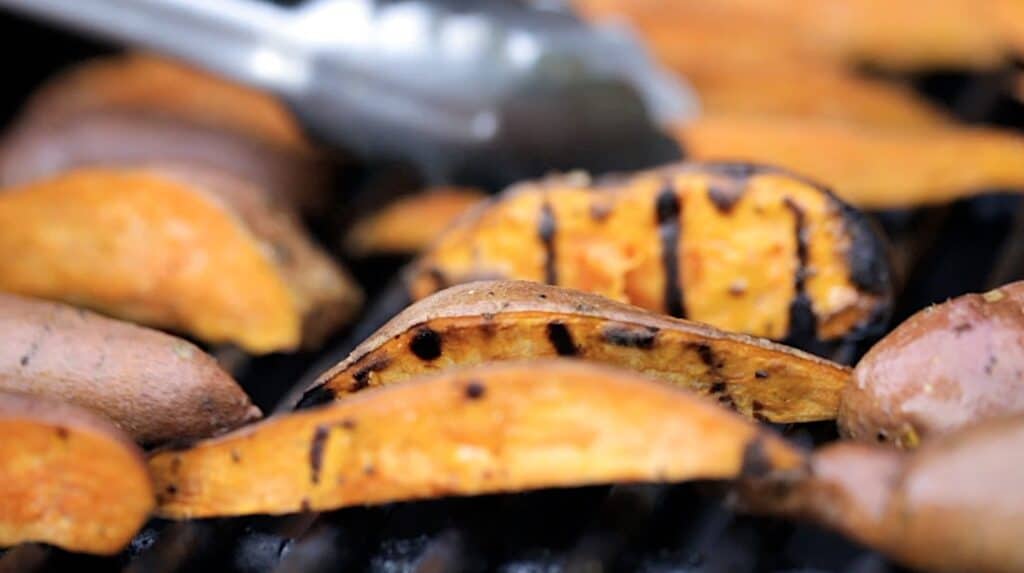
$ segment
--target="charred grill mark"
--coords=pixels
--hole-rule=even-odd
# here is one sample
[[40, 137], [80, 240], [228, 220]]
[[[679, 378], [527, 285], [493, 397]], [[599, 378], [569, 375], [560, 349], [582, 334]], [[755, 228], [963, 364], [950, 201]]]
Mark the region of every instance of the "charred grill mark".
[[827, 190], [823, 190], [830, 198], [843, 222], [844, 229], [849, 236], [849, 247], [845, 253], [852, 283], [865, 292], [881, 296], [891, 296], [891, 280], [886, 249], [876, 224], [861, 212], [842, 202]]
[[721, 381], [717, 381], [711, 384], [710, 391], [713, 394], [721, 394], [727, 392], [727, 386], [725, 382]]
[[806, 225], [806, 217], [802, 208], [791, 199], [787, 197], [784, 202], [786, 208], [790, 210], [794, 217], [794, 230], [796, 241], [797, 266], [794, 275], [794, 297], [789, 308], [789, 327], [785, 342], [794, 346], [810, 340], [815, 340], [817, 323], [812, 304], [806, 290], [806, 280], [809, 272], [808, 267], [808, 241]]
[[327, 383], [323, 383], [306, 391], [298, 402], [295, 408], [297, 410], [307, 409], [332, 402], [336, 399], [336, 394], [333, 389], [327, 386]]
[[321, 425], [316, 428], [311, 441], [309, 459], [311, 474], [311, 483], [315, 484], [319, 483], [321, 470], [322, 466], [324, 449], [330, 432], [330, 427], [325, 425]]
[[639, 326], [614, 323], [608, 323], [602, 329], [602, 338], [607, 342], [614, 345], [624, 347], [648, 350], [654, 347], [659, 330], [658, 328], [649, 326]]
[[557, 222], [552, 208], [549, 202], [545, 202], [541, 208], [538, 221], [538, 235], [545, 250], [544, 271], [544, 279], [546, 283], [552, 285], [557, 284], [557, 274], [556, 257], [557, 255], [554, 242], [557, 229]]
[[442, 351], [442, 342], [440, 334], [428, 327], [424, 326], [415, 330], [410, 342], [410, 350], [420, 359], [426, 361], [430, 361], [434, 360], [440, 356]]
[[679, 263], [679, 253], [681, 234], [681, 226], [680, 217], [682, 208], [679, 197], [669, 181], [656, 197], [655, 210], [659, 236], [661, 243], [661, 260], [665, 275], [664, 302], [667, 314], [681, 318], [685, 316], [685, 303], [681, 283], [682, 278]]
[[612, 211], [612, 207], [609, 202], [599, 201], [593, 201], [590, 206], [589, 213], [592, 220], [598, 223], [602, 223], [608, 219]]
[[758, 379], [765, 379], [769, 377], [769, 375], [767, 371], [763, 370], [756, 370], [754, 374], [755, 378]]
[[547, 324], [547, 336], [549, 341], [559, 356], [573, 356], [578, 353], [578, 349], [567, 326], [560, 321], [553, 321]]
[[389, 357], [385, 356], [381, 356], [372, 359], [370, 362], [363, 366], [352, 375], [353, 380], [352, 391], [359, 391], [366, 388], [369, 384], [369, 377], [371, 373], [380, 371], [387, 367], [391, 361]]
[[477, 380], [470, 380], [465, 387], [465, 394], [468, 400], [478, 400], [484, 397], [486, 393], [486, 386], [481, 382]]
[[752, 413], [752, 417], [757, 420], [761, 422], [769, 423], [770, 421], [763, 413], [764, 407], [763, 403], [757, 400], [752, 400], [751, 407]]
[[744, 478], [753, 478], [755, 479], [767, 477], [773, 470], [773, 464], [765, 449], [764, 437], [758, 434], [748, 442], [743, 451], [742, 461], [740, 475]]
[[714, 177], [709, 180], [707, 187], [708, 198], [719, 212], [725, 214], [731, 213], [746, 191], [749, 180], [749, 174], [744, 174], [741, 176], [736, 176], [724, 178], [720, 177]]

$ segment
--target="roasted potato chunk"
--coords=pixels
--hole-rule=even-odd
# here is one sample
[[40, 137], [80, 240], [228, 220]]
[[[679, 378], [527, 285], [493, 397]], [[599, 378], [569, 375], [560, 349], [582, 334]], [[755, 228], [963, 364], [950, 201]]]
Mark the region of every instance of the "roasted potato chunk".
[[139, 53], [98, 58], [59, 74], [34, 94], [7, 135], [0, 152], [0, 186], [21, 185], [81, 166], [139, 166], [155, 161], [169, 161], [224, 171], [270, 191], [275, 198], [302, 208], [315, 208], [322, 204], [330, 184], [329, 162], [308, 144], [292, 114], [281, 103], [267, 95], [159, 57]]
[[401, 382], [422, 374], [452, 367], [504, 360], [567, 356], [633, 369], [650, 376], [707, 395], [751, 418], [775, 422], [799, 422], [834, 418], [840, 393], [850, 374], [846, 368], [799, 351], [746, 336], [726, 333], [702, 324], [670, 318], [587, 293], [522, 281], [476, 282], [452, 287], [426, 298], [406, 309], [354, 350], [348, 358], [321, 376], [307, 392], [300, 406], [307, 407], [336, 399], [368, 387]]
[[274, 207], [258, 190], [230, 176], [191, 169], [110, 169], [92, 168], [0, 193], [0, 251], [19, 254], [0, 259], [0, 290], [81, 304], [120, 318], [185, 332], [210, 343], [232, 342], [253, 353], [292, 350], [302, 341], [311, 344], [352, 315], [362, 296], [356, 286], [305, 234], [294, 215]]
[[840, 198], [861, 209], [898, 209], [940, 204], [996, 190], [1024, 190], [1024, 138], [1014, 133], [985, 128], [945, 127], [911, 130], [898, 130], [809, 118], [799, 119], [719, 115], [703, 117], [688, 124], [677, 126], [674, 131], [690, 158], [697, 160], [738, 159], [781, 166], [823, 182], [832, 187]]
[[803, 460], [800, 453], [772, 434], [707, 400], [632, 373], [573, 360], [501, 363], [449, 371], [405, 383], [369, 390], [327, 406], [276, 417], [184, 450], [158, 452], [148, 463], [156, 482], [160, 515], [173, 519], [267, 513], [276, 514], [454, 495], [468, 495], [609, 482], [732, 478], [751, 468], [791, 469]]
[[0, 348], [0, 391], [10, 391], [46, 397], [55, 397], [102, 414], [141, 444], [156, 444], [172, 440], [208, 437], [259, 418], [261, 414], [241, 388], [217, 364], [215, 360], [189, 342], [153, 330], [106, 318], [87, 311], [53, 303], [0, 294], [0, 329], [4, 341]]
[[856, 443], [837, 443], [815, 453], [804, 470], [786, 475], [771, 475], [743, 484], [743, 501], [757, 511], [808, 517], [833, 528], [909, 566], [928, 571], [998, 573], [1024, 570], [1024, 547], [1019, 540], [1024, 527], [1024, 497], [1018, 485], [1024, 481], [1021, 452], [1024, 447], [1024, 418], [1019, 416], [989, 421], [936, 438], [910, 454], [890, 448]]
[[82, 409], [66, 404], [13, 393], [0, 392], [0, 492], [0, 547], [31, 541], [46, 542], [72, 551], [101, 554], [114, 554], [124, 547], [143, 524], [154, 506], [154, 493], [142, 453], [131, 440], [107, 422]]
[[446, 286], [486, 278], [524, 279], [588, 291], [648, 309], [711, 324], [719, 328], [779, 340], [805, 348], [819, 348], [828, 343], [858, 338], [884, 321], [891, 298], [889, 266], [880, 238], [861, 215], [833, 197], [827, 190], [782, 171], [745, 164], [720, 163], [677, 166], [591, 182], [586, 176], [571, 175], [518, 185], [461, 219], [410, 270], [409, 283], [412, 296], [419, 299]]
[[398, 198], [381, 209], [356, 223], [346, 235], [345, 248], [348, 253], [358, 257], [381, 255], [406, 255], [418, 253], [429, 246], [448, 227], [471, 207], [483, 201], [486, 196], [482, 191], [470, 188], [441, 188], [427, 190], [419, 194]]
[[865, 440], [890, 441], [902, 447], [914, 447], [924, 440], [988, 418], [1024, 413], [1024, 343], [1024, 282], [1017, 282], [980, 294], [968, 294], [918, 312], [877, 343], [857, 365], [852, 382], [843, 390], [839, 416], [840, 429], [848, 437]]

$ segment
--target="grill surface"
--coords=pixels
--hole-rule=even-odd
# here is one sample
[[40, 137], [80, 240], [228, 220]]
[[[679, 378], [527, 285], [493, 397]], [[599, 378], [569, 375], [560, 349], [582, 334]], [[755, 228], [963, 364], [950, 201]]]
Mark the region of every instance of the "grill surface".
[[[24, 545], [0, 553], [0, 572], [88, 570], [168, 573], [189, 571], [286, 572], [366, 571], [379, 572], [500, 571], [510, 573], [625, 571], [661, 572], [676, 571], [837, 571], [859, 573], [902, 571], [879, 555], [815, 526], [738, 514], [729, 509], [725, 487], [715, 483], [693, 483], [673, 486], [654, 484], [602, 486], [346, 509], [328, 514], [210, 520], [182, 523], [152, 521], [122, 554], [112, 558], [88, 557], [38, 545]], [[1024, 205], [1019, 197], [990, 195], [939, 208], [875, 214], [891, 239], [900, 290], [893, 325], [926, 305], [969, 291], [977, 291], [1024, 276]], [[402, 260], [377, 260], [352, 265], [373, 299], [361, 322], [335, 339], [323, 352], [247, 359], [225, 352], [237, 377], [264, 411], [271, 411], [294, 380], [301, 383], [346, 355], [353, 346], [406, 304], [405, 297], [394, 278]], [[59, 66], [106, 49], [7, 17], [0, 20], [0, 31], [15, 45], [47, 46], [48, 51], [32, 54], [37, 65], [10, 69], [0, 108], [8, 119], [26, 93]], [[1006, 77], [936, 74], [914, 82], [919, 89], [966, 119], [1024, 128], [1024, 108], [999, 94]], [[351, 184], [360, 191], [346, 205], [380, 202], [380, 197], [415, 188], [417, 181], [399, 166], [382, 165], [349, 174]], [[809, 445], [835, 439], [834, 425], [825, 423], [778, 429], [791, 439]], [[337, 245], [337, 231], [359, 208], [347, 213], [333, 213], [312, 225], [326, 245]]]

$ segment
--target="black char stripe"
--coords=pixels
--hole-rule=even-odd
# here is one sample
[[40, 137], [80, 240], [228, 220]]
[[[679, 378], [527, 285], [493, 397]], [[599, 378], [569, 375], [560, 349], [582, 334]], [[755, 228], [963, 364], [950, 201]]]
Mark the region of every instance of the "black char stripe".
[[411, 351], [420, 359], [426, 361], [431, 361], [440, 357], [442, 350], [442, 342], [440, 334], [428, 327], [423, 326], [417, 329], [413, 335], [410, 344]]
[[553, 321], [547, 324], [547, 336], [549, 341], [559, 356], [573, 356], [578, 353], [578, 349], [574, 341], [571, 333], [566, 325], [560, 321]]
[[296, 406], [296, 410], [306, 409], [326, 404], [334, 401], [336, 397], [335, 392], [324, 383], [316, 386], [306, 391], [302, 396]]
[[329, 426], [325, 426], [321, 425], [316, 428], [311, 441], [310, 450], [310, 459], [311, 481], [314, 484], [319, 483], [324, 451], [330, 430]]
[[558, 278], [557, 274], [556, 259], [557, 256], [554, 241], [557, 230], [557, 222], [552, 208], [549, 202], [545, 202], [542, 206], [539, 216], [538, 225], [538, 235], [545, 250], [544, 271], [544, 279], [547, 284], [556, 285]]
[[795, 294], [789, 309], [789, 327], [785, 343], [796, 346], [804, 345], [816, 339], [817, 321], [813, 309], [812, 303], [806, 291], [806, 281], [808, 274], [808, 241], [806, 225], [806, 218], [803, 209], [790, 198], [785, 198], [785, 205], [793, 213], [795, 222], [794, 229], [796, 241], [797, 266], [794, 277]]
[[632, 348], [637, 348], [646, 350], [654, 348], [659, 329], [655, 327], [643, 326], [637, 326], [613, 323], [605, 325], [602, 331], [602, 337], [609, 343], [618, 346]]
[[680, 220], [681, 206], [679, 196], [669, 181], [656, 197], [655, 211], [661, 245], [661, 259], [665, 275], [664, 302], [667, 313], [672, 316], [681, 318], [685, 316], [685, 308], [684, 297], [681, 286], [682, 279], [679, 264], [679, 252], [681, 233], [681, 224]]

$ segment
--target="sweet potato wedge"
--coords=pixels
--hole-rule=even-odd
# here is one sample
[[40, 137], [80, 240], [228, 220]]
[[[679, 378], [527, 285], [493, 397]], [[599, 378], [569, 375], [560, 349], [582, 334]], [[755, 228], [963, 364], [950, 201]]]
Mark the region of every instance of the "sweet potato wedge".
[[799, 351], [742, 335], [731, 334], [697, 323], [666, 317], [587, 293], [522, 281], [476, 282], [452, 287], [424, 299], [403, 311], [353, 351], [348, 358], [321, 376], [307, 392], [300, 407], [316, 405], [373, 386], [390, 384], [442, 369], [495, 361], [567, 356], [628, 368], [711, 397], [749, 417], [775, 422], [799, 422], [834, 418], [839, 395], [849, 376], [849, 369]]
[[100, 413], [141, 444], [156, 444], [172, 440], [208, 437], [259, 418], [261, 414], [242, 389], [219, 367], [214, 359], [190, 343], [157, 331], [106, 318], [87, 311], [53, 303], [0, 294], [0, 328], [5, 342], [0, 347], [0, 390], [60, 399]]
[[415, 299], [450, 285], [485, 278], [525, 279], [589, 291], [655, 311], [707, 323], [720, 328], [788, 342], [795, 346], [810, 347], [821, 342], [854, 338], [884, 320], [891, 296], [888, 262], [878, 235], [862, 216], [833, 197], [827, 190], [779, 170], [751, 165], [723, 163], [674, 166], [623, 177], [611, 177], [592, 183], [586, 176], [572, 175], [514, 186], [449, 229], [411, 269], [408, 284]]
[[403, 255], [419, 253], [428, 246], [471, 207], [483, 201], [486, 196], [482, 191], [470, 188], [446, 188], [430, 189], [418, 194], [399, 198], [354, 225], [345, 237], [345, 250], [354, 256], [363, 257], [378, 255]]
[[873, 346], [857, 365], [853, 379], [843, 392], [839, 415], [840, 430], [848, 437], [865, 440], [890, 441], [901, 447], [913, 447], [923, 440], [990, 418], [1024, 413], [1024, 344], [1024, 281], [1009, 284], [983, 294], [968, 294], [918, 312]]
[[226, 175], [192, 169], [115, 169], [91, 168], [0, 193], [0, 251], [19, 254], [0, 259], [0, 290], [82, 304], [115, 316], [150, 325], [184, 331], [210, 343], [232, 342], [253, 353], [295, 349], [301, 341], [314, 345], [319, 337], [352, 315], [362, 296], [349, 277], [306, 237], [296, 218], [285, 209], [272, 207], [268, 198], [242, 181]]
[[757, 511], [811, 518], [833, 528], [909, 566], [926, 571], [976, 571], [980, 573], [1014, 572], [1024, 570], [1024, 544], [1019, 543], [1024, 530], [1024, 497], [1019, 486], [1024, 480], [1024, 417], [996, 419], [940, 437], [909, 453], [882, 446], [839, 442], [815, 453], [806, 469], [787, 475], [776, 475], [743, 484], [743, 502]]
[[453, 495], [467, 495], [621, 481], [731, 479], [750, 467], [786, 470], [801, 462], [803, 455], [772, 434], [702, 398], [635, 374], [570, 359], [528, 362], [507, 362], [445, 372], [410, 382], [366, 391], [327, 406], [276, 417], [181, 451], [162, 451], [152, 456], [149, 463], [158, 491], [159, 514], [170, 519], [264, 513], [275, 514]]
[[800, 119], [739, 116], [706, 116], [674, 129], [689, 158], [697, 160], [742, 160], [777, 165], [816, 179], [832, 187], [840, 198], [861, 209], [899, 209], [941, 204], [995, 190], [1024, 190], [1024, 137], [994, 129], [955, 127], [908, 130], [898, 130], [809, 118]]
[[46, 542], [72, 551], [111, 555], [124, 547], [145, 521], [154, 505], [154, 493], [143, 454], [131, 440], [107, 422], [86, 411], [71, 405], [13, 393], [0, 393], [0, 492], [0, 547], [28, 541]]
[[52, 79], [30, 99], [0, 149], [0, 186], [18, 185], [59, 174], [75, 167], [95, 165], [131, 166], [156, 161], [173, 161], [223, 170], [268, 190], [278, 198], [303, 208], [313, 208], [321, 204], [330, 184], [329, 162], [308, 144], [293, 117], [281, 103], [264, 94], [154, 56], [133, 54], [101, 58], [82, 64]]

